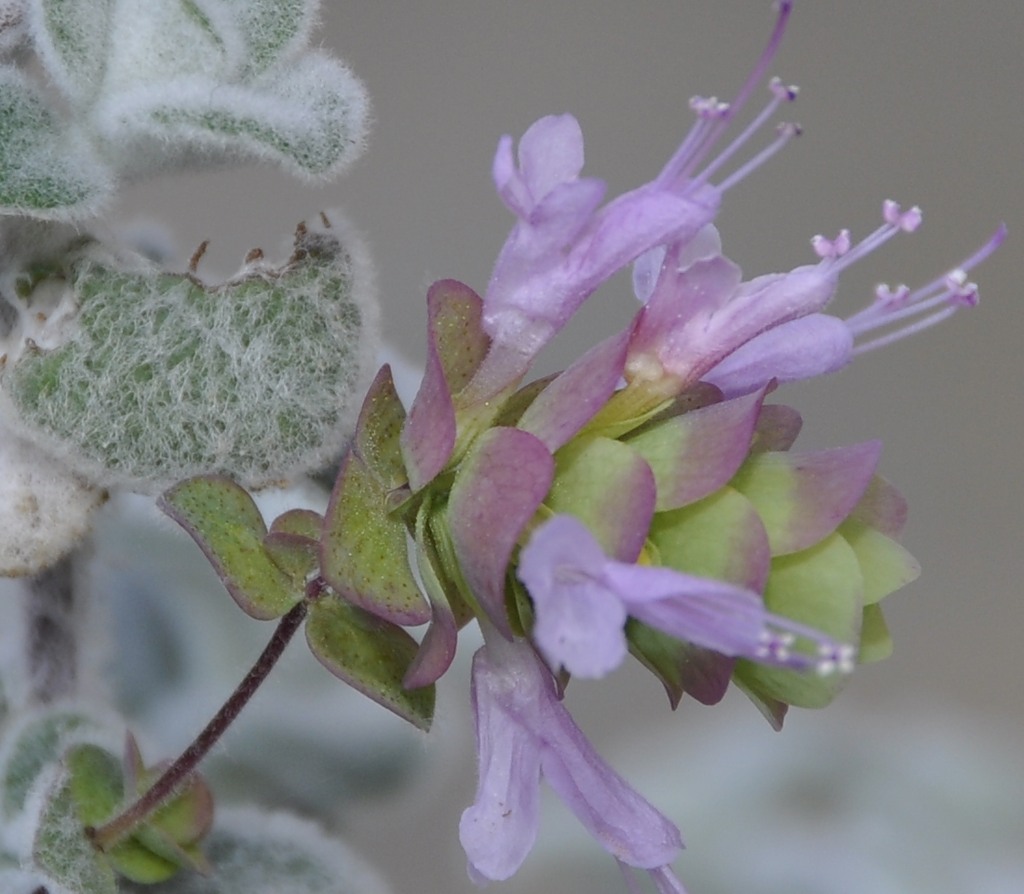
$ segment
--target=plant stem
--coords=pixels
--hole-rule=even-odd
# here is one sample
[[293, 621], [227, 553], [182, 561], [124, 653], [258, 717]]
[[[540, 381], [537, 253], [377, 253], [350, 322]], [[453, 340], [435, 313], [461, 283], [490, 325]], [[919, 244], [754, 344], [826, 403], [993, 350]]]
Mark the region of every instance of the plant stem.
[[304, 619], [307, 611], [308, 600], [302, 600], [282, 617], [271, 639], [253, 666], [229, 698], [189, 746], [138, 799], [121, 813], [100, 827], [86, 829], [86, 834], [100, 850], [108, 849], [129, 834], [185, 785], [198, 765], [236, 718], [269, 674]]
[[50, 567], [28, 579], [26, 583], [25, 603], [29, 676], [31, 697], [35, 702], [48, 703], [72, 693], [76, 685], [77, 669], [77, 646], [74, 633], [74, 592], [73, 588], [74, 554], [70, 554]]

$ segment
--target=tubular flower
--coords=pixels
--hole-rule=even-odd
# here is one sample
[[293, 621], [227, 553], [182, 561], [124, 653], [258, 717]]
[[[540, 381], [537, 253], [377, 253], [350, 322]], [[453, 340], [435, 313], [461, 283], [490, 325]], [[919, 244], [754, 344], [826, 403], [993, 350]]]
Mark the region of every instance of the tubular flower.
[[508, 878], [516, 872], [535, 842], [539, 817], [539, 783], [542, 775], [600, 845], [623, 864], [643, 869], [662, 870], [677, 857], [682, 847], [678, 829], [644, 799], [599, 756], [576, 725], [558, 697], [551, 674], [524, 640], [505, 641], [500, 638], [482, 648], [474, 657], [472, 695], [477, 727], [479, 778], [475, 802], [463, 813], [459, 834], [468, 858], [470, 876], [479, 883]]
[[[628, 649], [624, 629], [627, 614], [673, 637], [728, 656], [743, 656], [771, 665], [804, 669], [815, 665], [828, 672], [845, 663], [852, 665], [852, 649], [831, 642], [816, 632], [765, 610], [760, 594], [724, 581], [693, 576], [669, 568], [620, 562], [607, 558], [586, 526], [570, 515], [555, 516], [536, 531], [521, 555], [518, 574], [530, 592], [536, 612], [533, 638], [550, 663], [580, 677], [601, 677], [622, 662]], [[798, 637], [806, 637], [818, 647], [817, 662], [789, 649]]]
[[[716, 384], [729, 397], [761, 388], [773, 380], [782, 383], [832, 372], [846, 365], [854, 355], [886, 344], [945, 320], [960, 307], [977, 304], [977, 287], [967, 280], [967, 272], [991, 254], [1005, 238], [1005, 228], [998, 229], [984, 246], [950, 272], [921, 289], [879, 287], [872, 305], [846, 320], [821, 312], [834, 295], [840, 273], [900, 232], [913, 232], [921, 223], [922, 213], [916, 206], [904, 211], [891, 199], [883, 204], [883, 225], [852, 249], [849, 231], [843, 230], [833, 241], [819, 235], [811, 239], [820, 263], [742, 283], [740, 268], [721, 254], [717, 233], [710, 227], [698, 243], [676, 243], [647, 252], [634, 267], [634, 287], [644, 304], [631, 340], [625, 374], [630, 383], [674, 394], [701, 380]], [[856, 337], [890, 326], [888, 333], [856, 346]]]

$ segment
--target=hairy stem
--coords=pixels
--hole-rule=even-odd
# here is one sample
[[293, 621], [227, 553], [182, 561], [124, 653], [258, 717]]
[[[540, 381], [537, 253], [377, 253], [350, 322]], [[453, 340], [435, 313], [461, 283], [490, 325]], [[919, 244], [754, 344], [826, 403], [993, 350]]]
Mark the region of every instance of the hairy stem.
[[73, 617], [75, 609], [73, 581], [74, 553], [26, 581], [25, 603], [27, 636], [27, 652], [31, 697], [33, 701], [46, 704], [71, 693], [75, 690], [77, 671], [77, 649]]
[[171, 798], [186, 784], [198, 765], [225, 732], [270, 673], [305, 617], [308, 603], [304, 599], [282, 617], [271, 639], [253, 666], [229, 698], [191, 744], [163, 773], [143, 795], [121, 813], [100, 827], [86, 829], [86, 833], [100, 850], [108, 849], [129, 834]]

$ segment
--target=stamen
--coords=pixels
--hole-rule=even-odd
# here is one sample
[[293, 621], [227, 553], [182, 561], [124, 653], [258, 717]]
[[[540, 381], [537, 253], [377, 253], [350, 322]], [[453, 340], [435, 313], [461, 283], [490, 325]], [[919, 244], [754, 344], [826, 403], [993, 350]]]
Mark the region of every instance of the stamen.
[[911, 291], [904, 285], [892, 290], [882, 285], [876, 289], [874, 302], [845, 321], [848, 328], [856, 336], [912, 318], [917, 321], [894, 329], [869, 341], [856, 345], [852, 353], [856, 356], [900, 340], [942, 322], [962, 307], [974, 307], [979, 301], [978, 286], [967, 278], [970, 269], [980, 263], [1000, 246], [1006, 235], [1006, 227], [1002, 224], [987, 242], [957, 267], [919, 289]]
[[835, 239], [831, 240], [820, 234], [813, 236], [811, 242], [812, 246], [816, 254], [822, 259], [835, 259], [845, 255], [851, 248], [850, 230], [842, 229], [837, 235]]
[[921, 209], [915, 205], [903, 213], [899, 204], [891, 200], [886, 200], [883, 204], [883, 224], [851, 249], [835, 260], [832, 270], [833, 274], [837, 274], [868, 254], [874, 251], [900, 232], [913, 232], [921, 223], [923, 216]]
[[795, 642], [795, 635], [789, 632], [782, 632], [778, 633], [767, 630], [762, 630], [759, 635], [759, 645], [755, 653], [757, 658], [775, 663], [784, 664], [790, 661], [791, 655], [791, 648]]
[[[693, 98], [690, 105], [700, 119], [683, 141], [656, 179], [655, 183], [666, 185], [688, 179], [696, 166], [703, 160], [743, 107], [756, 87], [763, 82], [781, 43], [792, 8], [791, 0], [780, 2], [775, 25], [764, 50], [732, 102], [722, 104], [715, 98]], [[780, 102], [794, 100], [798, 89], [794, 87], [783, 87], [775, 78], [769, 86], [775, 96], [768, 106], [773, 112]], [[753, 130], [749, 127], [725, 150], [726, 157], [731, 156]], [[758, 127], [764, 123], [766, 110], [757, 117]], [[705, 182], [709, 172], [705, 172], [700, 181]], [[722, 160], [716, 160], [715, 167], [720, 166]]]
[[846, 644], [820, 646], [818, 652], [820, 659], [816, 666], [816, 672], [821, 676], [827, 676], [837, 672], [845, 674], [851, 673], [854, 669], [856, 655], [853, 646]]
[[[718, 190], [723, 193], [734, 186], [752, 172], [763, 164], [793, 138], [800, 135], [802, 131], [798, 124], [788, 122], [779, 125], [776, 139], [768, 146], [725, 179], [718, 184]], [[703, 179], [703, 172], [700, 179]]]
[[913, 206], [904, 213], [899, 204], [891, 200], [885, 200], [883, 204], [883, 220], [892, 226], [909, 233], [915, 231], [921, 224], [923, 215], [921, 209], [917, 206]]

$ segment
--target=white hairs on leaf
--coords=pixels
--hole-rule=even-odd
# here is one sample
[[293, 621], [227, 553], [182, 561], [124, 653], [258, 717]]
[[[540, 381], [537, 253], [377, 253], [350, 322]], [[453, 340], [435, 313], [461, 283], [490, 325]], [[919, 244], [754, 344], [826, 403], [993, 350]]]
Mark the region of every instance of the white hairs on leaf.
[[281, 268], [272, 267], [255, 254], [236, 277], [220, 286], [208, 287], [192, 275], [166, 274], [141, 258], [128, 270], [95, 243], [71, 260], [64, 275], [78, 316], [68, 322], [69, 340], [52, 350], [28, 349], [6, 367], [0, 380], [4, 415], [18, 421], [19, 432], [100, 486], [120, 485], [148, 493], [191, 475], [220, 471], [251, 487], [272, 483], [319, 467], [343, 449], [374, 367], [378, 338], [378, 314], [372, 270], [362, 241], [335, 215], [335, 225], [297, 230], [293, 255]]

